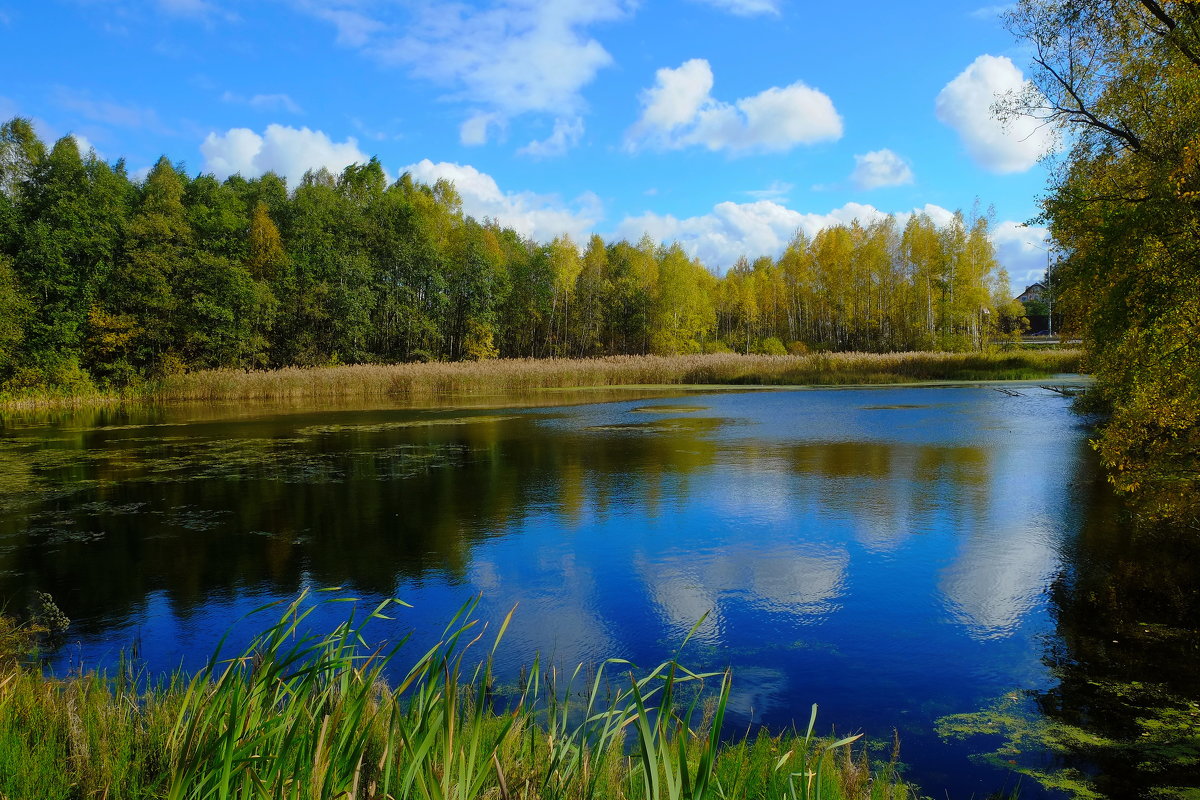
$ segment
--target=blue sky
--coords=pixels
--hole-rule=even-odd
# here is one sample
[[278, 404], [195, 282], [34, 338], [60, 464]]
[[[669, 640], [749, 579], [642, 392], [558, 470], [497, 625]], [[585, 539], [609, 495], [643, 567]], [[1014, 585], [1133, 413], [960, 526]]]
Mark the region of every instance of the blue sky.
[[401, 0], [0, 0], [0, 116], [32, 116], [46, 138], [73, 133], [107, 159], [125, 156], [132, 172], [147, 167], [164, 153], [196, 172], [256, 174], [270, 168], [295, 180], [309, 167], [339, 168], [376, 154], [393, 178], [406, 169], [422, 180], [455, 179], [468, 213], [495, 218], [543, 241], [560, 234], [677, 240], [713, 267], [723, 269], [739, 255], [776, 255], [794, 231], [880, 214], [926, 210], [937, 219], [956, 209], [995, 206], [994, 240], [1017, 285], [1044, 268], [1043, 230], [1018, 227], [1035, 215], [1048, 167], [1037, 158], [1051, 146], [1049, 133], [1024, 120], [1004, 129], [988, 112], [997, 93], [1022, 88], [1027, 56], [998, 23], [998, 6], [948, 0], [836, 3], [787, 0], [517, 0], [460, 4]]

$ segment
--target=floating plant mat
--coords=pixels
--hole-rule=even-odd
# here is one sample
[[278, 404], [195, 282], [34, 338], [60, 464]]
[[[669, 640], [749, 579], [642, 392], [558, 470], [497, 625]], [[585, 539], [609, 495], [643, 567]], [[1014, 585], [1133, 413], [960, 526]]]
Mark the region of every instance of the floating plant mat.
[[346, 433], [375, 433], [408, 428], [421, 428], [435, 426], [485, 424], [517, 419], [515, 415], [480, 415], [474, 416], [412, 420], [367, 424], [339, 424], [308, 426], [297, 431], [300, 436], [309, 437], [327, 434]]
[[72, 428], [68, 430], [75, 432], [110, 432], [130, 430], [136, 430], [152, 428], [175, 428], [184, 426], [188, 423], [174, 422], [167, 423], [148, 423], [117, 425], [108, 425], [93, 427]]
[[[405, 443], [327, 451], [317, 447], [312, 434], [305, 436], [266, 438], [214, 439], [195, 437], [140, 438], [108, 442], [90, 449], [43, 447], [41, 442], [16, 439], [0, 439], [0, 512], [27, 510], [45, 502], [52, 502], [121, 484], [209, 481], [268, 481], [292, 484], [340, 483], [348, 479], [398, 480], [444, 467], [464, 464], [471, 448], [459, 443]], [[371, 431], [377, 426], [362, 426]], [[78, 507], [87, 511], [90, 504]]]
[[710, 410], [709, 406], [677, 404], [674, 405], [668, 404], [663, 405], [645, 406], [630, 409], [630, 413], [686, 413]]
[[584, 427], [586, 431], [635, 432], [643, 431], [652, 432], [686, 431], [696, 433], [714, 430], [725, 425], [730, 424], [731, 420], [723, 418], [705, 418], [685, 417], [683, 418], [670, 418], [630, 423], [618, 423]]
[[469, 448], [456, 443], [400, 444], [378, 448], [356, 449], [328, 452], [311, 449], [307, 438], [266, 438], [201, 440], [179, 445], [173, 443], [164, 448], [148, 448], [151, 452], [142, 452], [140, 474], [125, 479], [132, 482], [171, 482], [217, 480], [257, 480], [307, 484], [343, 482], [348, 477], [393, 480], [415, 475], [438, 467], [459, 465], [465, 461]]
[[932, 408], [932, 405], [924, 404], [892, 404], [888, 405], [880, 405], [862, 406], [863, 410], [906, 410]]

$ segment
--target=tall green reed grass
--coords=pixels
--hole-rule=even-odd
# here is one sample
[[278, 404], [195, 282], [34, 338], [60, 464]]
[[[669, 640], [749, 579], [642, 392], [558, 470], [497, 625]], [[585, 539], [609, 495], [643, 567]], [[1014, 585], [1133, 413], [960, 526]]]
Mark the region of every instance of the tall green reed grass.
[[[202, 671], [147, 687], [124, 671], [112, 679], [92, 673], [61, 680], [44, 677], [38, 670], [10, 665], [0, 678], [0, 796], [6, 800], [74, 798], [166, 798], [170, 800], [400, 800], [635, 800], [692, 800], [754, 797], [800, 800], [909, 797], [911, 792], [888, 763], [871, 772], [864, 750], [851, 754], [858, 735], [830, 741], [815, 737], [816, 705], [805, 732], [729, 740], [722, 737], [733, 677], [729, 671], [697, 674], [673, 658], [644, 672], [619, 659], [603, 662], [588, 676], [581, 666], [565, 678], [537, 661], [514, 686], [500, 686], [492, 667], [512, 611], [492, 635], [476, 616], [477, 600], [464, 604], [432, 646], [401, 671], [395, 661], [408, 639], [385, 646], [369, 644], [365, 627], [402, 603], [391, 599], [321, 635], [310, 631], [307, 623], [316, 609], [345, 598], [303, 595], [284, 607], [282, 615], [237, 655], [221, 656], [225, 641]], [[384, 681], [385, 673], [401, 676], [394, 686]]]

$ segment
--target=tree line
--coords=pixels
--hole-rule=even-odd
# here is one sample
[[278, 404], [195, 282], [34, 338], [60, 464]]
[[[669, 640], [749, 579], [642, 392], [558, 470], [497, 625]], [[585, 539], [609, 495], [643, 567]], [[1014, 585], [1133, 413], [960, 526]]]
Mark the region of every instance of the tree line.
[[186, 370], [373, 362], [723, 351], [778, 353], [812, 350], [977, 349], [1001, 327], [1011, 329], [1021, 312], [996, 261], [985, 215], [959, 215], [941, 226], [925, 215], [830, 227], [810, 238], [799, 232], [779, 258], [742, 259], [720, 278], [676, 244], [607, 242], [595, 235], [581, 246], [565, 235], [540, 244], [495, 221], [470, 218], [451, 182], [422, 185], [406, 174], [392, 183], [377, 160], [350, 166], [337, 175], [311, 170], [292, 189], [274, 173], [255, 178], [194, 176], [162, 157], [142, 180], [131, 179], [122, 160], [110, 164], [66, 136], [47, 148], [26, 119], [14, 118], [0, 127], [0, 386], [9, 390], [124, 386]]

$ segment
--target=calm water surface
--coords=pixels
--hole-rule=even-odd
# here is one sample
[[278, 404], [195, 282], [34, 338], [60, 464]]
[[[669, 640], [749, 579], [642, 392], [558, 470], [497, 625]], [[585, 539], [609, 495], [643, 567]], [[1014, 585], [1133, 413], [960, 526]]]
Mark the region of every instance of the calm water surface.
[[[820, 703], [822, 724], [886, 739], [898, 727], [909, 772], [930, 796], [978, 797], [1006, 783], [1004, 772], [968, 760], [978, 743], [940, 743], [932, 729], [938, 716], [976, 710], [1015, 689], [1047, 694], [1059, 684], [1064, 611], [1054, 592], [1079, 571], [1080, 536], [1113, 506], [1092, 463], [1085, 426], [1064, 397], [1026, 385], [1017, 397], [974, 386], [710, 393], [534, 409], [348, 410], [273, 409], [94, 411], [52, 419], [6, 418], [0, 428], [0, 597], [17, 603], [34, 588], [50, 592], [74, 623], [52, 663], [56, 670], [113, 663], [121, 649], [134, 646], [152, 671], [199, 665], [228, 627], [264, 601], [291, 597], [302, 587], [339, 585], [363, 597], [399, 596], [415, 607], [374, 630], [381, 639], [415, 630], [418, 649], [472, 593], [482, 594], [481, 616], [497, 621], [518, 603], [500, 666], [510, 676], [536, 652], [565, 666], [620, 656], [648, 666], [668, 656], [703, 614], [710, 614], [681, 658], [692, 667], [734, 667], [733, 728], [806, 722], [809, 704]], [[255, 624], [237, 627], [236, 639], [248, 638]]]

